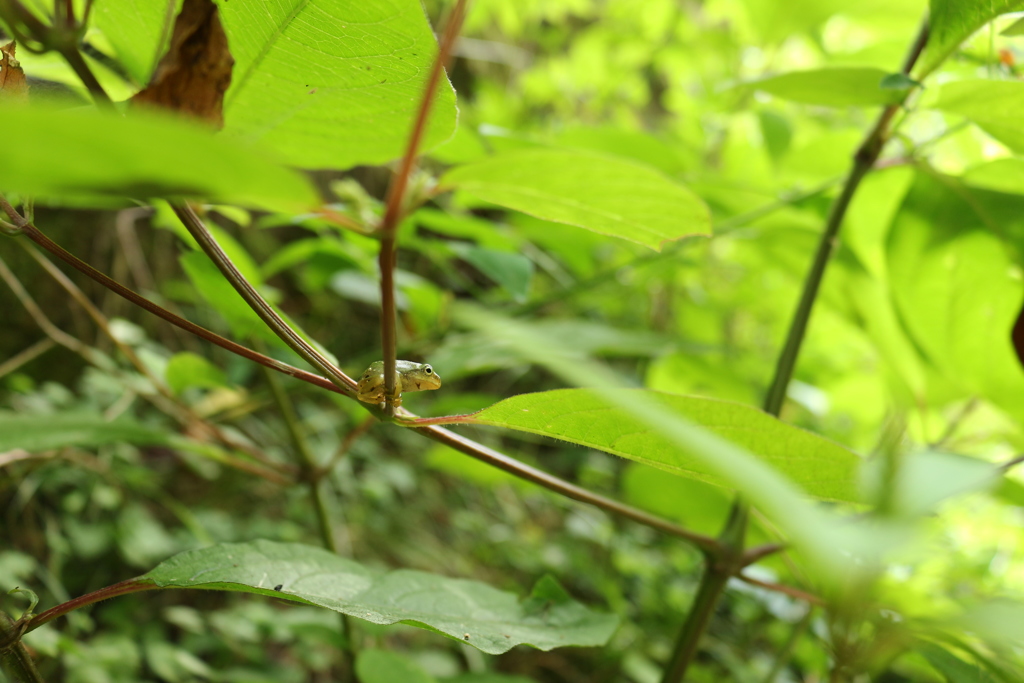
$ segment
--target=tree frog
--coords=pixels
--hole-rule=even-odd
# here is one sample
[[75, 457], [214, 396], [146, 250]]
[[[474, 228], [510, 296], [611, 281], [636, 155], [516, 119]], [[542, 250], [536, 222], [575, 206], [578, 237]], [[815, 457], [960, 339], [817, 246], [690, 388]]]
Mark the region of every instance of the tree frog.
[[[401, 392], [408, 392], [439, 389], [441, 385], [441, 379], [429, 364], [423, 364], [401, 360], [397, 360], [396, 367], [395, 395], [392, 402], [397, 407], [401, 405]], [[377, 404], [385, 401], [384, 361], [376, 361], [365, 371], [358, 382], [357, 397], [360, 401]]]

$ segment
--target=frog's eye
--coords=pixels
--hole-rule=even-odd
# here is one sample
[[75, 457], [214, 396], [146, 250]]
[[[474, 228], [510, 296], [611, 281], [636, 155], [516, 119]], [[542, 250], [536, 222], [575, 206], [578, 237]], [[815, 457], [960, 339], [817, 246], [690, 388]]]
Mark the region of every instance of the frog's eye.
[[424, 368], [424, 373], [428, 375], [432, 374], [433, 372], [432, 367], [428, 365], [427, 364]]

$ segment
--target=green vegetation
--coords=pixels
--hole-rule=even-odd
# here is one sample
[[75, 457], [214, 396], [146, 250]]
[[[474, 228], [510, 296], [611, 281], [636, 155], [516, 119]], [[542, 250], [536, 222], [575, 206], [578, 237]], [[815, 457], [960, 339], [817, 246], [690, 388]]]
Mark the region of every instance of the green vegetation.
[[674, 683], [681, 681], [1013, 683], [1024, 679], [1024, 480], [1024, 269], [1024, 91], [1016, 61], [1024, 56], [1023, 1], [919, 0], [851, 3], [832, 0], [312, 0], [295, 4], [241, 0], [0, 0], [0, 682], [161, 682]]

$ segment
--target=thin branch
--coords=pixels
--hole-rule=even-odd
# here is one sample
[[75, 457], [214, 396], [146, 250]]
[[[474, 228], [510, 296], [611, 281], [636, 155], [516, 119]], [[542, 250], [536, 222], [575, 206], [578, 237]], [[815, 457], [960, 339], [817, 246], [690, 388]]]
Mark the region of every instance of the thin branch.
[[685, 540], [706, 554], [716, 557], [721, 554], [721, 545], [717, 539], [694, 532], [638, 509], [600, 495], [518, 461], [510, 457], [436, 425], [415, 428], [420, 434], [497, 468], [572, 499], [586, 503]]
[[[890, 122], [902, 105], [902, 101], [884, 109], [854, 156], [854, 163], [839, 196], [833, 204], [809, 272], [805, 280], [802, 293], [793, 316], [785, 344], [779, 357], [775, 373], [764, 402], [764, 411], [776, 416], [780, 414], [806, 331], [812, 310], [828, 263], [837, 243], [840, 229], [848, 208], [860, 183], [875, 164], [888, 138]], [[928, 35], [928, 24], [926, 19], [922, 24], [901, 69], [902, 73], [909, 74], [925, 46]]]
[[253, 310], [285, 343], [301, 357], [323, 373], [347, 395], [351, 396], [355, 394], [356, 383], [291, 328], [245, 278], [233, 263], [192, 208], [185, 204], [173, 203], [172, 207], [184, 225], [225, 277]]
[[38, 614], [29, 620], [25, 632], [30, 632], [58, 617], [80, 608], [111, 598], [132, 593], [159, 589], [156, 585], [150, 581], [136, 578], [120, 582], [93, 592], [65, 602]]
[[[170, 390], [162, 379], [154, 374], [129, 345], [125, 344], [113, 333], [108, 319], [77, 286], [74, 282], [34, 248], [26, 244], [22, 244], [30, 255], [83, 308], [94, 322], [136, 369], [142, 375], [147, 379], [157, 392], [166, 402], [162, 408], [185, 426], [197, 426], [222, 445], [242, 452], [276, 473], [269, 478], [279, 484], [291, 483], [286, 477], [295, 474], [289, 468], [273, 460], [257, 448], [231, 437], [216, 425], [199, 416], [188, 406], [183, 404]], [[266, 472], [245, 466], [245, 470], [267, 478]], [[230, 458], [231, 465], [237, 467], [238, 459]]]
[[51, 349], [55, 346], [55, 342], [49, 338], [43, 338], [31, 346], [16, 354], [0, 364], [0, 379], [23, 365], [33, 360]]
[[742, 573], [736, 576], [746, 583], [776, 592], [782, 593], [794, 598], [808, 603], [813, 605], [822, 606], [827, 604], [822, 598], [802, 590], [781, 584], [761, 580]]
[[[689, 530], [641, 510], [591, 492], [447, 430], [434, 426], [416, 428], [421, 434], [523, 479], [575, 500], [593, 505], [607, 511], [688, 541], [702, 551], [713, 555], [718, 553], [719, 545], [716, 539]], [[347, 395], [345, 391], [325, 378], [270, 358], [222, 337], [174, 314], [120, 284], [68, 252], [48, 238], [33, 225], [26, 222], [11, 207], [12, 219], [22, 223], [25, 236], [87, 276], [119, 295], [167, 321], [230, 351], [265, 366], [332, 392]], [[371, 413], [377, 409], [367, 404], [360, 404]], [[0, 195], [0, 207], [6, 201]]]
[[743, 555], [741, 561], [741, 566], [745, 567], [757, 562], [763, 558], [782, 551], [786, 549], [787, 545], [779, 543], [769, 543], [746, 550]]
[[[31, 223], [23, 223], [21, 229], [24, 235], [41, 247], [83, 274], [143, 309], [193, 334], [230, 352], [262, 365], [309, 383], [339, 393], [346, 394], [327, 379], [261, 354], [237, 343], [224, 338], [167, 310], [119, 283], [76, 257], [51, 240]], [[7, 203], [0, 195], [0, 207]]]
[[403, 157], [389, 187], [384, 215], [380, 226], [381, 242], [379, 257], [379, 267], [381, 278], [381, 341], [384, 369], [385, 391], [385, 409], [388, 417], [393, 417], [395, 408], [393, 398], [396, 394], [396, 379], [397, 315], [395, 299], [394, 274], [396, 259], [396, 232], [402, 213], [406, 190], [419, 150], [439, 84], [464, 18], [466, 0], [458, 0], [451, 12], [436, 56], [431, 68]]
[[680, 683], [697, 653], [701, 637], [706, 630], [718, 601], [731, 577], [739, 572], [738, 561], [742, 552], [749, 511], [749, 505], [737, 501], [717, 540], [720, 550], [718, 557], [706, 557], [703, 574], [692, 604], [681, 628], [669, 662], [664, 670], [661, 683]]

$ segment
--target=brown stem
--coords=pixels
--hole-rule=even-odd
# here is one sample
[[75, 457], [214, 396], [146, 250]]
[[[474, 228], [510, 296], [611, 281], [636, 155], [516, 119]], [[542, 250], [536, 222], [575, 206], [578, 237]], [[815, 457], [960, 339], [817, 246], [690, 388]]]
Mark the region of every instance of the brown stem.
[[[523, 479], [575, 500], [593, 505], [607, 511], [688, 541], [704, 552], [718, 553], [717, 539], [690, 531], [673, 523], [635, 508], [591, 492], [447, 430], [434, 426], [416, 428], [423, 435]], [[230, 351], [265, 366], [332, 392], [346, 394], [343, 390], [325, 378], [270, 358], [221, 337], [170, 312], [118, 283], [68, 252], [41, 233], [35, 226], [26, 221], [10, 207], [11, 218], [35, 243], [110, 290], [169, 322]], [[7, 203], [0, 195], [0, 207]], [[366, 404], [361, 404], [368, 410], [374, 410]]]
[[132, 593], [158, 589], [156, 585], [148, 580], [136, 578], [120, 582], [62, 603], [34, 616], [28, 623], [25, 632], [30, 632], [54, 619], [77, 609], [111, 598]]
[[[259, 364], [312, 384], [344, 394], [327, 379], [266, 356], [220, 336], [165, 309], [119, 283], [68, 252], [51, 240], [31, 223], [24, 223], [20, 228], [25, 236], [41, 247], [80, 272], [145, 310], [185, 330], [222, 348]], [[7, 203], [0, 196], [0, 207]]]
[[6, 612], [0, 611], [0, 669], [14, 683], [44, 683], [21, 638], [24, 632], [24, 622], [13, 620]]
[[749, 584], [753, 585], [776, 592], [782, 593], [794, 598], [808, 603], [813, 605], [822, 606], [826, 604], [823, 599], [810, 593], [782, 584], [764, 581], [741, 573], [736, 577]]
[[406, 148], [398, 169], [389, 186], [385, 210], [380, 227], [382, 236], [379, 258], [379, 267], [381, 275], [381, 339], [384, 369], [386, 411], [387, 417], [393, 417], [395, 408], [392, 398], [395, 394], [396, 369], [397, 323], [393, 273], [396, 260], [396, 243], [395, 234], [401, 217], [406, 189], [411, 176], [441, 78], [464, 19], [466, 0], [458, 0], [448, 19], [438, 51], [430, 71]]
[[414, 429], [420, 434], [509, 473], [572, 499], [595, 506], [607, 511], [686, 540], [707, 554], [718, 556], [722, 550], [717, 539], [688, 530], [673, 523], [617, 501], [607, 498], [530, 466], [443, 428], [435, 426], [427, 426]]
[[[185, 426], [197, 426], [222, 445], [242, 452], [278, 474], [270, 476], [270, 480], [280, 484], [290, 483], [285, 475], [294, 474], [288, 468], [276, 462], [260, 450], [231, 437], [216, 425], [199, 416], [189, 407], [181, 403], [160, 377], [153, 374], [137, 355], [132, 348], [118, 339], [111, 329], [108, 319], [68, 277], [34, 248], [26, 244], [25, 248], [32, 257], [81, 306], [100, 329], [139, 372], [146, 377], [165, 402], [163, 408]], [[260, 468], [255, 469], [246, 467], [246, 471], [265, 477], [265, 471]], [[232, 458], [230, 462], [237, 467], [238, 460]]]

